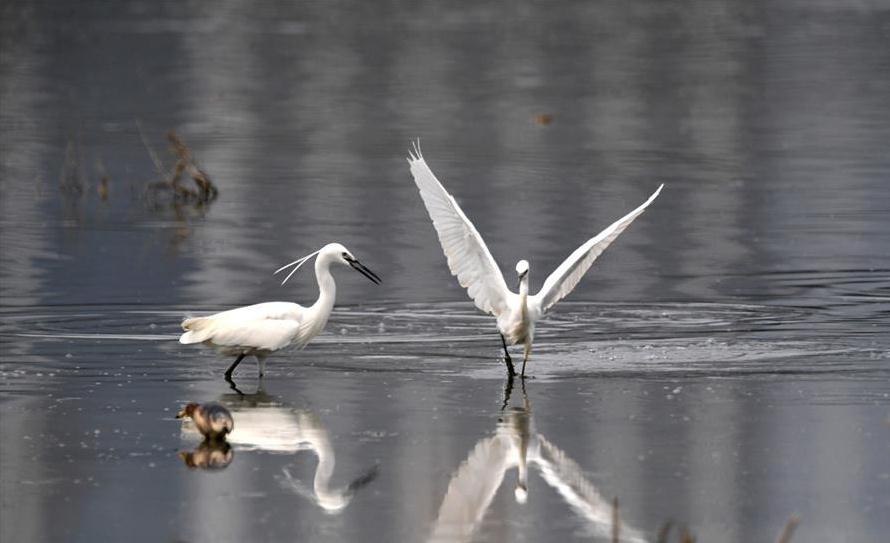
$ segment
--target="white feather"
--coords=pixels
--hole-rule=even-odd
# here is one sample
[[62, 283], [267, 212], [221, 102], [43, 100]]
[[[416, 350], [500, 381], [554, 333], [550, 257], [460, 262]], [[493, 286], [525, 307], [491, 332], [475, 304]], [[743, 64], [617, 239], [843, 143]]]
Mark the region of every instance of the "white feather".
[[[522, 372], [524, 377], [525, 364], [531, 351], [536, 322], [547, 309], [571, 292], [595, 260], [659, 194], [663, 185], [643, 204], [577, 249], [547, 278], [540, 292], [533, 297], [528, 294], [529, 263], [523, 259], [516, 266], [519, 281], [519, 295], [510, 291], [499, 268], [481, 236], [454, 199], [445, 189], [430, 169], [421, 154], [419, 144], [415, 144], [408, 158], [410, 170], [435, 229], [452, 274], [456, 276], [478, 308], [497, 317], [498, 330], [506, 344], [524, 344]], [[510, 372], [514, 369], [509, 355], [505, 351], [505, 358]]]
[[538, 294], [532, 297], [530, 301], [539, 306], [542, 314], [572, 291], [596, 259], [652, 202], [659, 194], [664, 185], [662, 184], [644, 203], [611, 225], [576, 249], [555, 271], [548, 276]]
[[184, 344], [205, 343], [215, 347], [225, 354], [238, 357], [226, 373], [228, 379], [244, 355], [253, 355], [257, 358], [260, 376], [264, 373], [264, 359], [269, 353], [291, 346], [302, 348], [324, 329], [335, 302], [336, 286], [329, 267], [333, 264], [351, 266], [377, 284], [380, 279], [355, 259], [344, 246], [338, 243], [329, 243], [320, 250], [280, 268], [276, 273], [295, 265], [285, 281], [304, 263], [316, 255], [315, 272], [319, 287], [319, 297], [312, 306], [306, 307], [290, 302], [267, 302], [238, 308], [202, 317], [187, 318], [180, 323], [185, 331], [178, 340]]
[[[613, 515], [612, 503], [588, 480], [580, 466], [564, 452], [535, 430], [529, 410], [523, 409], [511, 409], [502, 416], [504, 422], [499, 422], [495, 435], [480, 439], [464, 461], [452, 475], [429, 540], [439, 542], [471, 541], [504, 480], [513, 481], [513, 477], [507, 478], [507, 472], [516, 468], [516, 498], [521, 504], [534, 489], [529, 488], [528, 472], [536, 469], [549, 486], [555, 489], [569, 507], [583, 519], [590, 531], [600, 538], [611, 535]], [[625, 523], [621, 524], [621, 542], [645, 543], [644, 533]]]
[[409, 158], [410, 169], [423, 201], [435, 228], [452, 274], [457, 277], [461, 286], [467, 289], [469, 295], [479, 309], [496, 316], [508, 309], [508, 299], [516, 295], [510, 292], [500, 271], [481, 236], [454, 199], [444, 188], [430, 169], [421, 155], [419, 147], [415, 144], [414, 151]]

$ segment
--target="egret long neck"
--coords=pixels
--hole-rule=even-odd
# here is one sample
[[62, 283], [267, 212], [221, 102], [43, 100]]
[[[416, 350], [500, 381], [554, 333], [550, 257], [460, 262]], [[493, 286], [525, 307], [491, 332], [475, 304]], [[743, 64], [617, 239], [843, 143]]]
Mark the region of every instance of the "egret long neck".
[[529, 289], [528, 282], [528, 275], [526, 274], [520, 282], [519, 289], [520, 305], [523, 321], [527, 320], [528, 314], [528, 309], [527, 305]]
[[319, 288], [319, 297], [311, 309], [328, 314], [332, 309], [335, 301], [336, 293], [336, 285], [330, 270], [329, 262], [321, 258], [317, 258], [315, 264], [315, 271]]

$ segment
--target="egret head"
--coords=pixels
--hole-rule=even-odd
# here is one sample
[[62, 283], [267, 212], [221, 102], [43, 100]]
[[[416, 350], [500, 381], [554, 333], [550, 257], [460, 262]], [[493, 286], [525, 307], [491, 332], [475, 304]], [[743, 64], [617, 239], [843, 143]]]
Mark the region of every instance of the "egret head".
[[326, 266], [334, 262], [350, 266], [366, 276], [368, 279], [377, 284], [381, 281], [379, 277], [360, 263], [355, 258], [346, 247], [339, 243], [328, 243], [323, 248], [283, 266], [273, 273], [277, 274], [291, 267], [291, 270], [282, 282], [282, 284], [286, 283], [295, 272], [313, 257], [318, 255], [316, 266], [321, 264]]
[[527, 281], [529, 269], [529, 265], [528, 261], [524, 260], [520, 260], [516, 265], [516, 271], [518, 278], [518, 285], [522, 285], [523, 281]]
[[322, 251], [323, 253], [329, 250], [338, 252], [337, 258], [340, 263], [350, 266], [357, 271], [376, 284], [380, 284], [381, 280], [376, 274], [358, 261], [351, 253], [351, 252], [342, 245], [338, 243], [330, 243]]

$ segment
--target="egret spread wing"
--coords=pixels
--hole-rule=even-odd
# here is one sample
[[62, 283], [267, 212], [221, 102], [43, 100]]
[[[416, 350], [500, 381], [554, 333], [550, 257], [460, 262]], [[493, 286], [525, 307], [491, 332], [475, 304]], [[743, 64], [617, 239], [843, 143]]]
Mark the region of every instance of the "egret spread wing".
[[538, 294], [533, 297], [533, 301], [538, 303], [542, 312], [548, 309], [571, 292], [596, 259], [650, 204], [659, 194], [664, 185], [662, 184], [644, 203], [614, 223], [579, 247], [552, 273], [548, 276]]
[[452, 274], [456, 276], [461, 286], [466, 289], [478, 308], [496, 316], [507, 309], [510, 292], [498, 267], [481, 236], [454, 199], [445, 189], [432, 172], [421, 155], [419, 147], [415, 144], [414, 151], [408, 159], [412, 175], [435, 228]]

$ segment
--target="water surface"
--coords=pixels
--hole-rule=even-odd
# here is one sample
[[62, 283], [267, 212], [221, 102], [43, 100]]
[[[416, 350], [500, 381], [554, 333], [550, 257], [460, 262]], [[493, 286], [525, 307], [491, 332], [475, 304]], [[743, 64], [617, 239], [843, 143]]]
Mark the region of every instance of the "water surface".
[[[879, 541], [890, 529], [890, 131], [890, 12], [881, 2], [785, 2], [512, 3], [478, 2], [462, 8], [425, 4], [194, 2], [7, 2], [0, 13], [0, 424], [1, 539], [39, 541], [227, 541], [610, 540], [615, 497], [625, 541], [655, 541], [664, 522], [685, 526], [702, 541], [773, 541], [791, 513], [801, 517], [794, 541]], [[472, 218], [505, 271], [521, 258], [530, 260], [532, 291], [576, 246], [643, 201], [663, 181], [665, 192], [600, 258], [572, 295], [540, 324], [525, 386], [506, 383], [493, 321], [475, 310], [449, 272], [404, 161], [411, 140], [420, 137], [427, 161]], [[220, 375], [231, 361], [175, 342], [181, 317], [277, 298], [311, 303], [317, 290], [309, 272], [281, 287], [272, 270], [335, 239], [385, 279], [378, 287], [346, 269], [338, 272], [338, 303], [325, 332], [303, 352], [275, 355], [260, 382], [251, 359], [241, 364], [233, 391]], [[178, 132], [220, 190], [210, 206], [148, 205], [142, 194], [158, 174], [142, 138], [171, 166], [164, 133]], [[200, 442], [173, 417], [184, 401], [228, 403], [244, 430], [213, 470], [189, 469], [177, 453], [196, 450]], [[510, 458], [527, 451], [527, 476]]]

